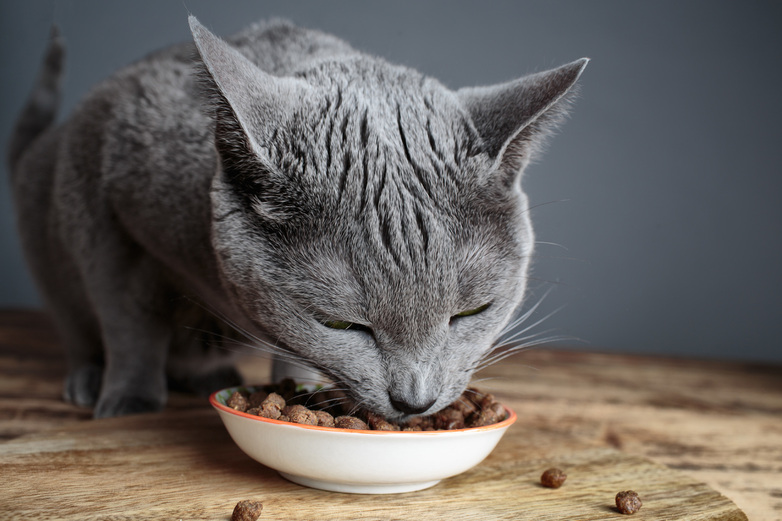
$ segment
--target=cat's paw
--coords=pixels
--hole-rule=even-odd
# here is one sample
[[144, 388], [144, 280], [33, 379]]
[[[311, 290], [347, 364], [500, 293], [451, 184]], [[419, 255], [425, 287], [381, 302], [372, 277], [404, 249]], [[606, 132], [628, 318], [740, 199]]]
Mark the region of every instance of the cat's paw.
[[191, 374], [184, 378], [175, 378], [169, 377], [168, 385], [170, 390], [185, 392], [203, 396], [207, 396], [213, 392], [222, 389], [243, 384], [243, 378], [234, 366], [227, 365], [221, 366], [210, 371], [198, 374]]
[[103, 372], [103, 367], [95, 365], [86, 365], [73, 370], [67, 375], [63, 392], [63, 397], [65, 401], [84, 407], [92, 407], [97, 403], [100, 392]]
[[94, 412], [94, 418], [105, 418], [144, 413], [161, 411], [165, 404], [165, 398], [156, 398], [140, 396], [111, 395], [102, 397], [98, 402]]

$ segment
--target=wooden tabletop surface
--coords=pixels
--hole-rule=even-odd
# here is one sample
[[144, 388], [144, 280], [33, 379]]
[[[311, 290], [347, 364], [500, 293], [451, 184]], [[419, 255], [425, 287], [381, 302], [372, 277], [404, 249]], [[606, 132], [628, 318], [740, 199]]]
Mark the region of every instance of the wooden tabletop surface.
[[[679, 482], [682, 496], [710, 502], [703, 510], [691, 509], [649, 488], [644, 507], [633, 519], [729, 519], [782, 520], [782, 365], [710, 361], [547, 349], [525, 351], [483, 371], [478, 385], [515, 409], [520, 418], [495, 452], [477, 468], [426, 491], [389, 498], [375, 496], [360, 518], [439, 519], [419, 514], [437, 503], [457, 508], [458, 499], [481, 486], [481, 497], [463, 498], [495, 519], [558, 519], [600, 487], [611, 490], [610, 475], [637, 472], [637, 482], [664, 489]], [[117, 519], [132, 511], [142, 516], [146, 504], [152, 517], [162, 518], [182, 510], [166, 510], [164, 504], [186, 496], [200, 519], [229, 519], [232, 506], [198, 505], [199, 497], [220, 493], [229, 503], [251, 491], [236, 478], [261, 480], [273, 496], [260, 519], [281, 519], [293, 500], [314, 505], [333, 505], [337, 512], [310, 513], [320, 519], [351, 519], [350, 510], [365, 501], [357, 496], [312, 491], [288, 483], [244, 456], [231, 443], [215, 414], [201, 398], [174, 394], [165, 413], [100, 421], [90, 420], [90, 412], [61, 402], [64, 359], [48, 320], [41, 312], [0, 310], [0, 480], [14, 484], [0, 495], [0, 518], [25, 519], [46, 513], [53, 519]], [[102, 509], [87, 517], [76, 502], [89, 498], [84, 488], [100, 487], [108, 467], [119, 469], [145, 458], [157, 465], [155, 470], [136, 464], [133, 486], [106, 488], [118, 495], [114, 517]], [[554, 461], [573, 471], [559, 494], [530, 485], [540, 467]], [[212, 486], [213, 481], [184, 480], [193, 465], [205, 465], [236, 484], [235, 489]], [[269, 377], [267, 361], [247, 358], [241, 368], [248, 380], [261, 381]], [[489, 501], [509, 485], [515, 487], [515, 514]], [[606, 504], [577, 515], [584, 519], [614, 519], [622, 517]], [[35, 501], [47, 501], [36, 490], [48, 483], [63, 494], [50, 499], [52, 509], [36, 510]], [[102, 471], [95, 470], [94, 447], [101, 448]], [[210, 458], [203, 458], [216, 439], [222, 445]], [[409, 516], [399, 515], [400, 500]], [[469, 505], [460, 505], [458, 512], [469, 512]], [[170, 458], [168, 473], [160, 464]]]

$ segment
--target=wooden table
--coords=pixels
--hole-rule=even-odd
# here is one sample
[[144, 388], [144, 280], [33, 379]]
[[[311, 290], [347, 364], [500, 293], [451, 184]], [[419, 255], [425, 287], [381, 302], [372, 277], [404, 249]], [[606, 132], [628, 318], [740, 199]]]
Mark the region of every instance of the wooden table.
[[[60, 401], [64, 360], [48, 320], [36, 311], [1, 311], [0, 316], [0, 483], [0, 519], [228, 519], [236, 500], [254, 497], [264, 502], [263, 519], [624, 519], [612, 506], [614, 492], [634, 487], [645, 501], [641, 511], [629, 519], [782, 519], [782, 367], [778, 365], [737, 363], [554, 350], [532, 350], [514, 356], [482, 372], [479, 387], [491, 391], [520, 415], [493, 454], [476, 468], [425, 491], [400, 495], [366, 496], [323, 492], [293, 485], [247, 457], [232, 444], [217, 416], [202, 399], [175, 394], [164, 413], [94, 421], [88, 412]], [[560, 490], [545, 489], [536, 484], [541, 471], [552, 464], [564, 468], [570, 477]], [[247, 358], [241, 368], [248, 380], [268, 379], [268, 362]]]

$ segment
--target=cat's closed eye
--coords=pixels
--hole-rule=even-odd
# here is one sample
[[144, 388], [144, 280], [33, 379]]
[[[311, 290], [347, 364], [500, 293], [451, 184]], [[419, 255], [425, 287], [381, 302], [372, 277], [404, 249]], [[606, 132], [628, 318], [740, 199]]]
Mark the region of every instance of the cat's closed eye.
[[[325, 320], [320, 323], [331, 329], [360, 331], [373, 336], [375, 335], [371, 327], [363, 324], [346, 321], [336, 320]], [[487, 303], [475, 308], [460, 312], [450, 317], [450, 323], [452, 323], [456, 320], [463, 318], [477, 315], [487, 310], [491, 305], [491, 303]]]
[[345, 330], [351, 330], [360, 331], [366, 333], [370, 335], [374, 335], [374, 333], [370, 327], [366, 325], [362, 324], [345, 321], [335, 320], [327, 320], [322, 322], [323, 325], [327, 327], [332, 329]]
[[462, 318], [473, 316], [477, 315], [487, 310], [491, 305], [491, 303], [486, 303], [476, 308], [460, 312], [450, 317], [450, 321], [451, 323]]

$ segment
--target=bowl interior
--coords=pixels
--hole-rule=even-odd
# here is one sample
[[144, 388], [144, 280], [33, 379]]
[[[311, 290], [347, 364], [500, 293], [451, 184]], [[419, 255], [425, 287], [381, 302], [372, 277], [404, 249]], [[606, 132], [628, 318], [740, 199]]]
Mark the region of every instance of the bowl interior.
[[226, 405], [229, 398], [235, 391], [243, 391], [250, 393], [260, 390], [263, 386], [243, 385], [231, 387], [212, 393], [209, 398], [211, 405], [217, 410], [244, 417], [257, 421], [279, 425], [287, 425], [310, 430], [344, 433], [351, 432], [369, 433], [377, 435], [387, 435], [391, 434], [409, 436], [421, 435], [432, 436], [443, 435], [447, 433], [468, 432], [479, 432], [485, 430], [490, 430], [506, 428], [515, 422], [517, 418], [516, 412], [503, 405], [507, 414], [504, 420], [491, 425], [458, 429], [427, 431], [389, 431], [348, 429], [317, 426], [300, 424], [263, 417], [236, 410]]

